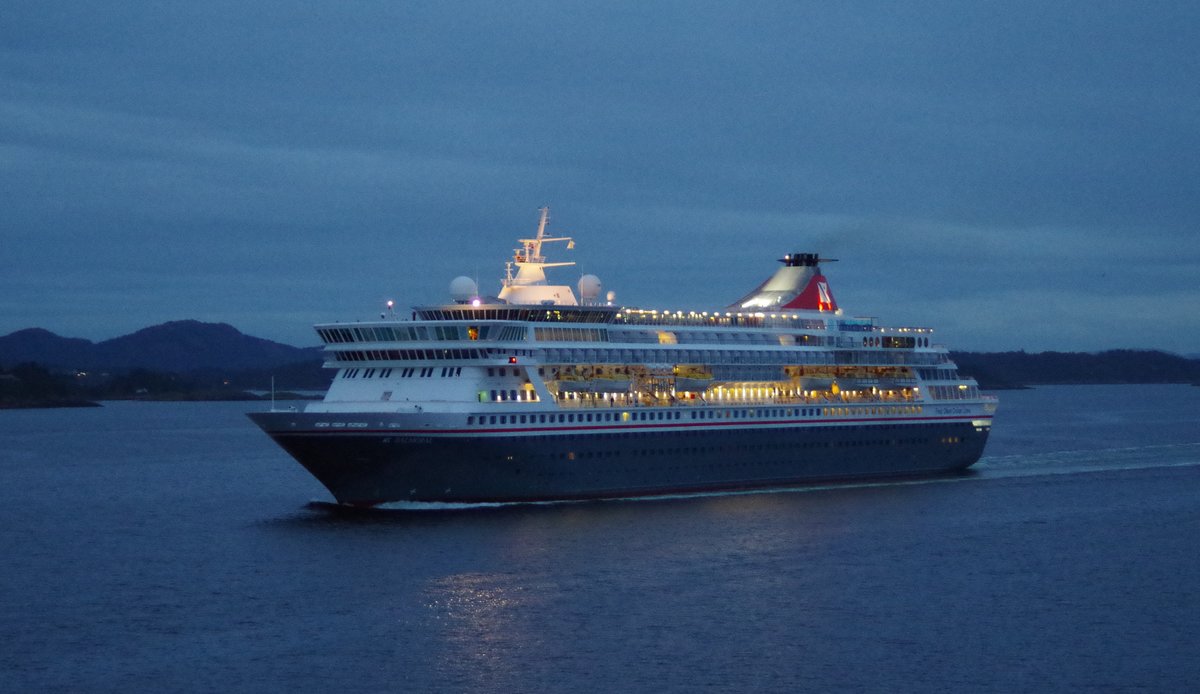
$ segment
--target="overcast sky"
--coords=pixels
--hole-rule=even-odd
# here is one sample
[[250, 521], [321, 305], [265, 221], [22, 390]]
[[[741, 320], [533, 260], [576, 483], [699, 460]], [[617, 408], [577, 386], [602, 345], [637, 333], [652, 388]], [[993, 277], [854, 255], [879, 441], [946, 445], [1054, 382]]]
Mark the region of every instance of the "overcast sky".
[[495, 293], [516, 237], [533, 233], [540, 205], [551, 205], [553, 232], [575, 235], [577, 266], [551, 276], [574, 285], [582, 271], [596, 274], [628, 306], [698, 309], [726, 306], [770, 274], [784, 252], [812, 251], [841, 260], [824, 268], [839, 303], [849, 314], [878, 316], [884, 323], [934, 326], [941, 341], [961, 350], [1094, 350], [1129, 347], [1200, 353], [1200, 4], [1193, 2], [571, 2], [78, 2], [5, 0], [0, 30], [0, 334], [38, 325], [66, 336], [102, 340], [185, 317], [232, 324], [247, 333], [298, 345], [316, 344], [313, 322], [371, 318], [388, 298], [403, 306], [444, 301], [455, 275], [478, 276], [484, 292]]

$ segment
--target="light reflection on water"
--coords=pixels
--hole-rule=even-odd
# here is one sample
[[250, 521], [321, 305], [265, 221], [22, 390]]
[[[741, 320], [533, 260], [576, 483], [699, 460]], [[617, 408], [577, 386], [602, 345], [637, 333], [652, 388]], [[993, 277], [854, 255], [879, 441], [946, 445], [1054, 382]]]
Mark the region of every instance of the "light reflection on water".
[[473, 688], [481, 689], [497, 679], [508, 665], [513, 643], [528, 642], [532, 635], [524, 633], [517, 613], [522, 610], [537, 609], [537, 593], [524, 585], [511, 585], [511, 578], [503, 575], [471, 572], [449, 575], [430, 579], [423, 590], [425, 605], [436, 632], [424, 636], [441, 642], [439, 670], [450, 675], [466, 677]]

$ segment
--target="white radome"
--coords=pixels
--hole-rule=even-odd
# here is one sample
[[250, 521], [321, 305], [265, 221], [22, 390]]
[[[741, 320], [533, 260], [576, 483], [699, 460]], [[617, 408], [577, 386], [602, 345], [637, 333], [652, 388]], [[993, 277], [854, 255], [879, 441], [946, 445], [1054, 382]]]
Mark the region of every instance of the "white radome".
[[599, 278], [592, 274], [585, 274], [580, 279], [578, 285], [581, 298], [588, 301], [596, 299], [599, 295], [601, 290], [601, 282]]
[[474, 280], [465, 276], [459, 276], [452, 280], [450, 284], [450, 293], [453, 300], [457, 302], [467, 302], [477, 296], [477, 286]]

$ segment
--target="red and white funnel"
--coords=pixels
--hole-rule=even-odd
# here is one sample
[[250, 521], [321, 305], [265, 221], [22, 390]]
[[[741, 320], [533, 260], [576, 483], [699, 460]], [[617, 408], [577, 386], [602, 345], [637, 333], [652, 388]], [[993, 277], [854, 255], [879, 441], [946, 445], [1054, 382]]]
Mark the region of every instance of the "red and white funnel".
[[838, 307], [826, 280], [819, 267], [820, 261], [832, 262], [832, 259], [820, 259], [817, 254], [799, 253], [784, 256], [780, 261], [784, 264], [774, 275], [753, 291], [727, 308], [731, 311], [807, 310], [829, 312], [836, 311]]

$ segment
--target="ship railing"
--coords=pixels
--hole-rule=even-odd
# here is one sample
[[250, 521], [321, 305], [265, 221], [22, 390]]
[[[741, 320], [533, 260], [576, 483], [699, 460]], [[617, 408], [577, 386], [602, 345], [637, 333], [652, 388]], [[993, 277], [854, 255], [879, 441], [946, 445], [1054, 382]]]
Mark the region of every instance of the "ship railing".
[[773, 327], [813, 329], [825, 330], [825, 320], [791, 313], [750, 313], [677, 311], [662, 311], [627, 308], [623, 308], [616, 314], [614, 324], [662, 326], [731, 327]]
[[826, 393], [807, 395], [792, 395], [782, 394], [771, 396], [747, 397], [705, 397], [701, 394], [681, 394], [666, 397], [644, 394], [596, 394], [578, 393], [579, 397], [560, 398], [555, 401], [559, 407], [570, 409], [612, 409], [642, 407], [676, 407], [806, 405], [891, 404], [913, 404], [923, 402], [921, 398], [912, 395], [879, 393], [875, 394]]

